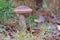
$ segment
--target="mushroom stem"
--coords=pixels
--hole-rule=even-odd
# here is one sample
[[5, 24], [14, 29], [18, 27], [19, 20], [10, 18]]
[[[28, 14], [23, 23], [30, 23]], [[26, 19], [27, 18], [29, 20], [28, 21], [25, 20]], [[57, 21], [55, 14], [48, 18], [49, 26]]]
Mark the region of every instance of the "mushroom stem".
[[19, 24], [21, 29], [24, 30], [26, 27], [26, 23], [24, 15], [19, 15]]

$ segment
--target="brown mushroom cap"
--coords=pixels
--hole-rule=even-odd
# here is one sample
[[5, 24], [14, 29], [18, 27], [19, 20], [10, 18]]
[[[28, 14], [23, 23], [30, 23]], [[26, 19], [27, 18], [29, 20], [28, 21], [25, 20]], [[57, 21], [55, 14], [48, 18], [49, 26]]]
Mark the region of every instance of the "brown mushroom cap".
[[26, 6], [19, 6], [15, 8], [14, 11], [16, 13], [21, 13], [19, 14], [24, 13], [28, 13], [32, 12], [32, 9]]

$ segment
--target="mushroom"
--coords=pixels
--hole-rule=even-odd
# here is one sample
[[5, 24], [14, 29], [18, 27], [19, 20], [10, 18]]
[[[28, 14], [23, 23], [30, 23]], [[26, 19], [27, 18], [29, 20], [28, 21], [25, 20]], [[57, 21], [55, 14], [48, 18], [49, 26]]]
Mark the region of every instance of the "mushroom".
[[57, 28], [60, 32], [60, 25], [57, 25]]
[[23, 6], [19, 6], [14, 9], [14, 13], [19, 17], [19, 23], [20, 27], [24, 29], [25, 27], [26, 29], [26, 25], [25, 16], [24, 18], [25, 14], [29, 14], [28, 13], [30, 14], [32, 11], [32, 9], [26, 6], [22, 5]]

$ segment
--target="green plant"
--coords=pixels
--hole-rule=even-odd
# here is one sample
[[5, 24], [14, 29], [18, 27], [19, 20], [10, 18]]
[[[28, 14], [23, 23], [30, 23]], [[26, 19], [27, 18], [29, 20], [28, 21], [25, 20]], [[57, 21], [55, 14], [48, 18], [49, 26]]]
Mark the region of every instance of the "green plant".
[[57, 3], [56, 10], [58, 14], [60, 11], [60, 0], [56, 0]]
[[32, 15], [28, 17], [27, 18], [26, 20], [28, 24], [30, 27], [35, 27], [35, 23], [34, 20], [37, 19], [37, 15]]
[[9, 4], [10, 3], [5, 0], [0, 0], [0, 10], [4, 9], [4, 8], [8, 7]]
[[9, 1], [5, 0], [0, 0], [0, 20], [2, 24], [5, 24], [6, 20], [12, 17], [14, 17], [14, 14], [12, 14], [13, 7], [12, 4], [12, 0], [7, 0]]
[[16, 35], [15, 36], [15, 40], [33, 40], [33, 36], [34, 37], [31, 33], [26, 33], [25, 30], [23, 31], [17, 31]]
[[49, 10], [50, 12], [51, 9], [50, 4], [47, 0], [43, 0], [43, 1], [42, 5], [43, 9], [48, 11]]

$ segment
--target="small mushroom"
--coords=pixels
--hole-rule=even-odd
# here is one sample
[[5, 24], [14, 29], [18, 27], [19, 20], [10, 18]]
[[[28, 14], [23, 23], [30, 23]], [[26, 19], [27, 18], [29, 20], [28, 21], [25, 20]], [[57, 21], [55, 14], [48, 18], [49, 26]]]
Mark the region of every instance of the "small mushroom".
[[57, 28], [60, 32], [60, 25], [57, 25]]
[[28, 13], [30, 14], [32, 11], [32, 9], [26, 6], [22, 5], [23, 6], [19, 6], [14, 9], [14, 13], [19, 17], [19, 24], [21, 28], [26, 28], [26, 24], [25, 17], [24, 18], [25, 14], [29, 14]]

